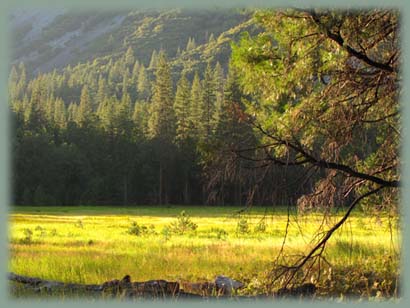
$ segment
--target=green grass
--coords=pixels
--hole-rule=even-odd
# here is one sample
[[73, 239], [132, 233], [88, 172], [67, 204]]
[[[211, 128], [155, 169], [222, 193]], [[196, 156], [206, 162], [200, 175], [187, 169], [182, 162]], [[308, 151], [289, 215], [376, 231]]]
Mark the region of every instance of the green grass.
[[[265, 213], [265, 208], [254, 208], [238, 216], [239, 207], [165, 207], [102, 207], [83, 206], [79, 207], [14, 207], [10, 213], [9, 243], [10, 247], [9, 270], [18, 274], [74, 283], [100, 283], [129, 274], [135, 282], [156, 279], [196, 281], [201, 280], [213, 280], [216, 275], [223, 274], [246, 282], [250, 286], [243, 292], [254, 293], [263, 289], [264, 279], [281, 247], [287, 221], [287, 209], [281, 208]], [[312, 277], [308, 278], [320, 285], [324, 294], [335, 296], [345, 293], [367, 296], [392, 296], [397, 282], [400, 245], [400, 236], [397, 231], [397, 219], [382, 215], [376, 219], [367, 218], [360, 212], [356, 212], [328, 243], [325, 258], [331, 264], [333, 277], [329, 278], [329, 267], [324, 277]], [[296, 215], [291, 213], [286, 251], [289, 255], [305, 253], [312, 247], [312, 237], [323, 222], [321, 214]], [[183, 209], [198, 228], [181, 234], [173, 233], [170, 228]], [[146, 226], [148, 231], [135, 235], [128, 232], [134, 221], [139, 227]], [[324, 222], [324, 231], [341, 217], [341, 213]], [[240, 233], [237, 224], [244, 218], [248, 227], [248, 232]], [[265, 222], [266, 229], [260, 228], [261, 219]]]

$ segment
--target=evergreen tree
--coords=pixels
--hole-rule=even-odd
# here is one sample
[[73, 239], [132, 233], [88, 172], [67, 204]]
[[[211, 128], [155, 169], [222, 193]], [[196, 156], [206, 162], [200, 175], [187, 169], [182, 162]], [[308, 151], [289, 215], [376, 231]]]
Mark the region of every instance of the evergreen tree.
[[97, 115], [100, 120], [100, 124], [103, 130], [110, 135], [114, 135], [114, 122], [113, 118], [114, 114], [114, 106], [118, 103], [115, 97], [111, 97], [111, 98], [106, 97], [102, 103], [100, 104]]
[[27, 81], [26, 79], [27, 79], [25, 66], [23, 62], [20, 62], [19, 66], [18, 68], [20, 73], [19, 80], [17, 86], [17, 96], [20, 100], [24, 95], [24, 93]]
[[216, 42], [214, 36], [214, 35], [212, 32], [209, 37], [208, 42], [210, 44], [214, 44]]
[[174, 56], [178, 57], [181, 56], [181, 52], [182, 53], [179, 45], [176, 52], [176, 55]]
[[131, 74], [131, 82], [133, 83], [137, 83], [138, 77], [139, 76], [140, 64], [138, 60], [136, 60], [133, 67]]
[[135, 129], [135, 134], [137, 137], [139, 139], [148, 135], [148, 125], [149, 113], [148, 111], [149, 103], [144, 101], [137, 101], [134, 106], [134, 109], [132, 117]]
[[65, 129], [67, 125], [67, 114], [66, 108], [64, 102], [61, 98], [58, 98], [55, 103], [54, 106], [54, 122], [58, 129]]
[[148, 99], [150, 95], [150, 83], [147, 74], [146, 70], [143, 64], [140, 67], [140, 68], [137, 81], [137, 87], [138, 97], [141, 99]]
[[47, 121], [47, 123], [51, 125], [52, 126], [54, 126], [54, 118], [55, 104], [55, 100], [54, 95], [50, 95], [47, 100], [46, 102], [45, 111], [45, 117]]
[[177, 142], [179, 142], [187, 139], [189, 135], [190, 131], [190, 125], [189, 121], [190, 111], [190, 86], [185, 74], [184, 72], [178, 82], [175, 98], [174, 108], [176, 119], [176, 138]]
[[217, 62], [214, 68], [213, 75], [214, 82], [215, 84], [215, 111], [214, 122], [213, 127], [216, 128], [222, 115], [223, 111], [222, 112], [222, 107], [224, 99], [224, 75], [223, 70], [219, 62]]
[[187, 51], [189, 51], [196, 48], [196, 45], [195, 38], [193, 38], [189, 37], [186, 48]]
[[124, 56], [124, 62], [128, 70], [131, 68], [135, 61], [134, 53], [132, 48], [130, 45], [127, 50]]
[[81, 92], [80, 103], [78, 109], [77, 118], [76, 122], [78, 123], [80, 127], [84, 127], [89, 125], [90, 123], [91, 125], [91, 120], [93, 112], [88, 87], [84, 85]]
[[193, 128], [193, 135], [196, 140], [198, 140], [200, 136], [200, 127], [202, 119], [203, 110], [202, 109], [202, 105], [203, 99], [201, 82], [199, 76], [198, 72], [196, 70], [192, 84], [191, 91], [191, 106], [190, 113], [189, 126]]
[[156, 146], [156, 150], [158, 157], [159, 168], [158, 189], [157, 193], [159, 204], [168, 203], [168, 186], [169, 182], [165, 179], [168, 174], [169, 176], [170, 156], [172, 153], [172, 141], [175, 135], [175, 119], [173, 107], [172, 82], [170, 68], [164, 52], [160, 52], [159, 56], [158, 65], [155, 75], [154, 91], [151, 103], [149, 123], [148, 124], [150, 138], [153, 138]]
[[204, 142], [208, 144], [212, 135], [214, 131], [215, 118], [215, 114], [216, 106], [215, 108], [216, 96], [216, 86], [210, 63], [208, 62], [204, 75], [204, 79], [202, 83], [203, 95], [202, 103], [201, 136]]
[[152, 53], [151, 58], [149, 65], [149, 69], [155, 69], [157, 68], [158, 60], [157, 51], [154, 49]]
[[72, 102], [71, 102], [68, 107], [67, 110], [67, 114], [68, 122], [76, 122], [78, 117], [78, 105], [76, 103]]
[[104, 76], [100, 75], [98, 81], [98, 88], [95, 101], [96, 105], [98, 106], [104, 101], [108, 94], [108, 91], [106, 81], [103, 77]]
[[172, 79], [169, 65], [164, 52], [159, 53], [158, 67], [155, 74], [156, 78], [154, 84], [153, 91], [154, 91], [151, 103], [151, 115], [149, 125], [149, 131], [152, 138], [158, 138], [168, 140], [172, 140], [174, 135], [174, 120], [172, 85]]

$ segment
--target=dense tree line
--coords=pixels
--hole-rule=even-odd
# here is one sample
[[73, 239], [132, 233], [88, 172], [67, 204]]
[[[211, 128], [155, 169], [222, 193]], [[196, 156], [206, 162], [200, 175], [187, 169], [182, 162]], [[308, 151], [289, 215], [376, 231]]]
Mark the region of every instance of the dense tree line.
[[170, 203], [181, 204], [294, 204], [303, 191], [309, 188], [310, 183], [285, 185], [285, 178], [296, 178], [301, 169], [292, 173], [273, 168], [268, 171], [251, 168], [234, 157], [232, 149], [238, 145], [253, 147], [258, 145], [259, 141], [253, 130], [241, 117], [243, 109], [242, 100], [246, 99], [239, 86], [237, 70], [230, 68], [226, 73], [219, 63], [207, 63], [204, 72], [184, 70], [176, 75], [164, 51], [154, 52], [148, 68], [134, 57], [134, 50], [129, 48], [124, 54], [114, 57], [100, 58], [90, 62], [45, 74], [39, 74], [29, 81], [23, 64], [11, 68], [9, 80], [9, 97], [14, 125], [13, 134], [13, 174], [14, 204], [166, 204]]

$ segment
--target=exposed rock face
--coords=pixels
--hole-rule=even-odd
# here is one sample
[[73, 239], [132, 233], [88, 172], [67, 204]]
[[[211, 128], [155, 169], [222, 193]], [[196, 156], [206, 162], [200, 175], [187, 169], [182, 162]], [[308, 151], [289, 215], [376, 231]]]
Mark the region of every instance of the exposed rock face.
[[240, 282], [225, 276], [220, 275], [222, 276], [217, 276], [215, 280], [216, 287], [219, 294], [230, 295], [233, 293], [236, 293], [237, 290], [243, 288], [244, 284]]

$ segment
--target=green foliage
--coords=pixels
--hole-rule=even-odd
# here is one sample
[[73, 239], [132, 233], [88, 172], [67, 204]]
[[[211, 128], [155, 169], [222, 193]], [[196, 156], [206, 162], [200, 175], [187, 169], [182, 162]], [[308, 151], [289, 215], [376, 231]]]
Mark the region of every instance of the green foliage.
[[170, 239], [171, 235], [172, 232], [170, 227], [168, 226], [164, 226], [162, 230], [161, 231], [161, 235], [162, 235], [164, 240], [167, 241]]
[[228, 235], [228, 232], [225, 230], [221, 228], [211, 228], [210, 232], [215, 233], [216, 238], [222, 240], [223, 240], [227, 239]]
[[[397, 189], [389, 185], [400, 178], [396, 168], [399, 164], [398, 151], [400, 139], [396, 133], [400, 126], [397, 95], [399, 87], [399, 59], [392, 60], [399, 51], [399, 45], [396, 36], [383, 31], [388, 24], [394, 34], [398, 28], [398, 16], [396, 11], [361, 11], [353, 13], [345, 11], [331, 11], [318, 9], [306, 10], [261, 10], [255, 16], [264, 31], [255, 36], [244, 33], [238, 44], [233, 44], [232, 62], [240, 76], [240, 83], [244, 92], [253, 98], [245, 101], [247, 116], [255, 123], [261, 145], [275, 144], [265, 153], [256, 153], [254, 158], [261, 159], [265, 157], [276, 164], [313, 166], [312, 159], [324, 162], [336, 162], [347, 170], [356, 170], [367, 175], [374, 174], [375, 170], [384, 170], [376, 176], [388, 183], [383, 191], [364, 201], [374, 203], [375, 198], [393, 208], [397, 207]], [[329, 207], [347, 202], [342, 196], [345, 187], [351, 176], [364, 179], [355, 172], [344, 172], [329, 165], [320, 165], [322, 170], [326, 169], [325, 174], [318, 173], [314, 192], [298, 200], [299, 206]], [[373, 189], [377, 181], [366, 181], [354, 186], [349, 192], [352, 199]], [[381, 88], [378, 84], [378, 74], [389, 76]], [[370, 71], [374, 73], [371, 77], [363, 78]], [[373, 33], [381, 34], [376, 40]]]
[[181, 212], [174, 222], [171, 223], [169, 228], [171, 232], [176, 233], [182, 235], [189, 231], [194, 231], [197, 229], [198, 225], [193, 222], [189, 216], [185, 211], [181, 211]]
[[78, 219], [75, 223], [75, 227], [82, 229], [84, 228], [84, 225], [82, 220], [80, 219]]
[[137, 236], [152, 235], [156, 235], [155, 227], [152, 223], [148, 226], [144, 225], [140, 225], [135, 221], [133, 221], [127, 231], [128, 234]]
[[24, 236], [20, 241], [21, 244], [25, 244], [28, 245], [33, 243], [32, 235], [33, 237], [33, 232], [32, 230], [28, 228], [24, 228], [23, 233]]
[[141, 229], [141, 228], [136, 221], [133, 221], [127, 232], [129, 234], [138, 236], [141, 235], [142, 230]]
[[260, 221], [259, 221], [255, 227], [254, 228], [254, 232], [257, 233], [262, 233], [266, 232], [266, 230], [267, 228], [265, 219], [264, 219]]
[[151, 138], [156, 138], [172, 141], [175, 133], [175, 125], [173, 103], [173, 95], [172, 90], [173, 88], [170, 69], [165, 53], [162, 50], [159, 55], [158, 63], [158, 67], [155, 74], [156, 77], [153, 89], [154, 92], [151, 103], [149, 124], [149, 130]]
[[245, 218], [240, 218], [238, 222], [237, 221], [236, 232], [239, 234], [248, 234], [250, 232], [249, 223], [248, 225], [248, 220]]

